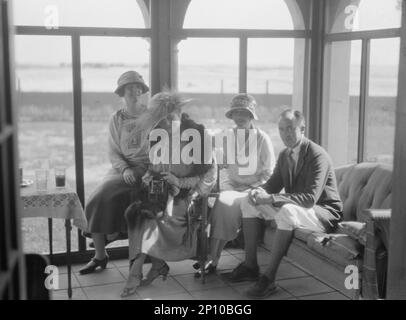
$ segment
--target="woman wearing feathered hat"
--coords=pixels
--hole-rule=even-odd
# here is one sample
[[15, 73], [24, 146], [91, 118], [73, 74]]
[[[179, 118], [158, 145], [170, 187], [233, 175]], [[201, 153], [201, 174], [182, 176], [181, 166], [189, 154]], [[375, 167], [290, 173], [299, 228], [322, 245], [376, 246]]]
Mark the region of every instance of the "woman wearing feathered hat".
[[[138, 130], [144, 131], [149, 129], [150, 135], [154, 132], [167, 132], [169, 139], [159, 140], [162, 146], [167, 146], [168, 153], [167, 162], [157, 163], [151, 158], [152, 164], [143, 179], [144, 183], [148, 185], [153, 177], [167, 182], [169, 190], [166, 201], [161, 209], [143, 208], [143, 201], [131, 205], [126, 212], [129, 242], [129, 256], [132, 266], [124, 289], [121, 296], [125, 297], [135, 293], [136, 287], [140, 285], [144, 286], [150, 284], [155, 278], [162, 276], [165, 280], [170, 268], [165, 261], [177, 261], [193, 258], [196, 254], [197, 234], [196, 236], [197, 218], [193, 211], [194, 206], [191, 205], [198, 195], [208, 194], [216, 182], [217, 174], [216, 165], [213, 159], [204, 152], [204, 139], [211, 138], [205, 135], [204, 126], [197, 123], [190, 119], [187, 114], [182, 113], [182, 107], [186, 102], [177, 93], [163, 92], [152, 97], [149, 109], [139, 120], [140, 124]], [[193, 141], [180, 141], [179, 147], [175, 146], [172, 137], [179, 137], [186, 131], [193, 132], [200, 137], [199, 145], [200, 151], [195, 154], [192, 163], [185, 161], [182, 150], [187, 145]], [[152, 266], [145, 278], [143, 280], [142, 268], [146, 255], [151, 258]], [[179, 157], [173, 156], [174, 153], [178, 153]], [[153, 154], [152, 145], [150, 155]]]
[[146, 106], [142, 104], [140, 100], [141, 96], [149, 91], [141, 75], [135, 71], [127, 71], [118, 78], [118, 85], [114, 93], [123, 98], [125, 106], [112, 115], [109, 122], [109, 135], [108, 139], [109, 155], [112, 167], [106, 176], [90, 196], [85, 208], [88, 225], [86, 236], [91, 235], [95, 249], [95, 255], [88, 264], [80, 270], [80, 274], [86, 274], [94, 272], [98, 268], [105, 269], [108, 261], [108, 257], [105, 247], [108, 242], [107, 235], [115, 237], [121, 232], [126, 232], [124, 213], [131, 201], [131, 192], [135, 192], [142, 176], [146, 172], [148, 165], [148, 146], [140, 131], [137, 135], [133, 135], [136, 120], [146, 111]]

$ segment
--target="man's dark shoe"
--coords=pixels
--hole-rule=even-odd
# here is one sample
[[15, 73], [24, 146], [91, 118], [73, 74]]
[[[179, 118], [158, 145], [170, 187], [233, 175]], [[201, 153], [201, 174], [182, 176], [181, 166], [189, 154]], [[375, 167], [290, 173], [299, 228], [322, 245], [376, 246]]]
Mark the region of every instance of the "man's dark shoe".
[[258, 280], [259, 274], [259, 267], [253, 268], [247, 267], [244, 263], [240, 263], [230, 274], [224, 275], [226, 279], [230, 282], [234, 282], [234, 283], [238, 282], [247, 281], [254, 281]]
[[277, 288], [274, 281], [273, 283], [267, 276], [263, 275], [261, 275], [255, 285], [251, 288], [246, 291], [246, 294], [248, 298], [255, 299], [262, 299], [266, 298], [275, 292]]

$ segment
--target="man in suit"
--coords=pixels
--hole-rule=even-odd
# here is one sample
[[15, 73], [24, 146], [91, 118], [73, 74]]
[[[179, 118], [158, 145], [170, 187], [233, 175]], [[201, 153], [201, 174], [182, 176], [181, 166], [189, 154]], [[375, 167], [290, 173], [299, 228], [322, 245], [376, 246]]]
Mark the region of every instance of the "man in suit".
[[[246, 292], [248, 297], [258, 299], [267, 297], [276, 290], [275, 279], [276, 273], [282, 259], [286, 254], [292, 240], [293, 233], [296, 228], [304, 228], [319, 232], [333, 232], [342, 217], [342, 205], [337, 188], [335, 175], [330, 157], [322, 147], [307, 139], [304, 135], [305, 125], [303, 116], [301, 112], [290, 109], [281, 114], [278, 125], [281, 138], [286, 147], [280, 154], [272, 176], [263, 187], [251, 190], [247, 198], [242, 201], [241, 208], [243, 215], [243, 229], [245, 240], [245, 261], [235, 268], [229, 276], [229, 281], [236, 282], [251, 280], [258, 282]], [[257, 251], [258, 237], [260, 233], [262, 220], [272, 220], [276, 222], [277, 228], [272, 245], [269, 264], [264, 273], [260, 276], [257, 260]], [[284, 189], [284, 193], [280, 192]]]

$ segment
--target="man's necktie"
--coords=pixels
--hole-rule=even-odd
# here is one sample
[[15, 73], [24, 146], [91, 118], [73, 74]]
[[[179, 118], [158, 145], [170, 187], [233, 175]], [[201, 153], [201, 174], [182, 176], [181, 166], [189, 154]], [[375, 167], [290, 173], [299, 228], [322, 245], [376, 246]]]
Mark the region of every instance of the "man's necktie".
[[294, 151], [292, 149], [288, 151], [288, 158], [287, 156], [289, 172], [290, 185], [292, 188], [293, 184], [293, 180], [295, 175], [295, 173], [296, 162], [293, 156]]

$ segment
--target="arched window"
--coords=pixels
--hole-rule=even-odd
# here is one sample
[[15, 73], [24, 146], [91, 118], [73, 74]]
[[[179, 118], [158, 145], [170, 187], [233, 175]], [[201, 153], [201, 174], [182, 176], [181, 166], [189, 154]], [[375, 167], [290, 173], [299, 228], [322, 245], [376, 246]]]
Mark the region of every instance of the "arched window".
[[358, 13], [354, 22], [354, 31], [359, 30], [369, 30], [378, 29], [395, 28], [399, 28], [401, 24], [401, 0], [387, 0], [383, 1], [377, 0], [367, 0], [369, 1], [362, 0], [359, 6]]
[[104, 27], [109, 28], [113, 27], [130, 28], [145, 28], [145, 22], [139, 5], [136, 0], [40, 0], [32, 1], [30, 0], [13, 0], [14, 16], [14, 24], [19, 25], [46, 26], [53, 26], [57, 25], [61, 27], [71, 26], [80, 27]]
[[373, 30], [393, 28], [399, 28], [401, 24], [401, 0], [387, 0], [383, 1], [379, 0], [360, 0], [356, 1], [352, 0], [342, 0], [334, 3], [328, 17], [330, 24], [329, 32], [341, 32], [356, 31]]
[[[298, 36], [297, 30], [303, 30], [305, 25], [303, 15], [296, 0], [257, 0], [253, 1], [243, 0], [190, 0], [183, 26], [186, 37], [178, 45], [179, 53], [178, 72], [178, 89], [195, 99], [195, 104], [187, 111], [192, 115], [204, 120], [208, 128], [214, 131], [231, 126], [232, 122], [224, 116], [233, 95], [239, 92], [247, 92], [254, 95], [258, 105], [257, 109], [260, 119], [255, 125], [269, 133], [278, 153], [283, 147], [276, 129], [276, 122], [281, 109], [287, 106], [294, 106], [298, 109], [303, 109], [303, 98], [305, 33]], [[287, 36], [291, 32], [291, 37]]]
[[253, 1], [243, 0], [192, 0], [188, 9], [184, 24], [184, 28], [208, 28], [247, 29], [295, 29], [289, 9], [285, 0], [257, 0]]

